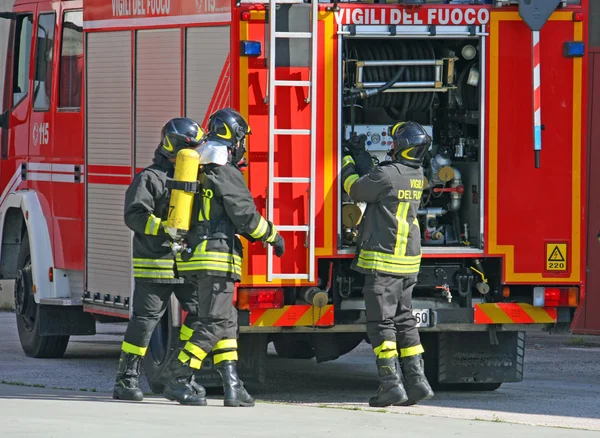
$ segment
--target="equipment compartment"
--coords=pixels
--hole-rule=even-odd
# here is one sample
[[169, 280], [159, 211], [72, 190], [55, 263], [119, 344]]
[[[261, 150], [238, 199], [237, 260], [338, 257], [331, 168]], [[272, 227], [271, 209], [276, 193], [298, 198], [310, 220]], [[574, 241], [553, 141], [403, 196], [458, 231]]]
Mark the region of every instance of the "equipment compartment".
[[[484, 44], [479, 37], [455, 38], [445, 37], [403, 38], [398, 28], [398, 35], [379, 38], [363, 37], [353, 28], [354, 35], [341, 38], [342, 104], [342, 143], [354, 135], [367, 135], [366, 148], [376, 162], [386, 159], [392, 143], [388, 128], [398, 122], [411, 120], [422, 124], [432, 137], [433, 142], [424, 164], [425, 181], [419, 214], [423, 252], [433, 253], [456, 252], [479, 252], [483, 247], [482, 207], [483, 175], [481, 96], [484, 80], [481, 49]], [[341, 194], [341, 248], [355, 247], [358, 227], [366, 205], [353, 202], [342, 189]]]

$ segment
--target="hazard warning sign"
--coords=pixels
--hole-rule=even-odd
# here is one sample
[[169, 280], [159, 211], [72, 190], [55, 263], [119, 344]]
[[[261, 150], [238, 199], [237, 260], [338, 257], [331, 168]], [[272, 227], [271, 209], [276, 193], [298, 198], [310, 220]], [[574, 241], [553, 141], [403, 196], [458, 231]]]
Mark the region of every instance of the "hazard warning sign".
[[567, 243], [546, 243], [546, 271], [567, 271]]

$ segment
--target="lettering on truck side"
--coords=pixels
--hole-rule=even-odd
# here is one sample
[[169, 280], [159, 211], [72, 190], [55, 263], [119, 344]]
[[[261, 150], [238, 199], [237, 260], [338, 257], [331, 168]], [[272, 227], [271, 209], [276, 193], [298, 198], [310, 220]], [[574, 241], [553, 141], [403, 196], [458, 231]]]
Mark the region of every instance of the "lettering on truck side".
[[112, 12], [114, 17], [150, 15], [169, 15], [171, 8], [171, 0], [112, 0]]
[[356, 8], [352, 9], [346, 8], [335, 12], [336, 21], [338, 25], [449, 25], [484, 25], [488, 23], [490, 18], [490, 13], [488, 9], [482, 8], [478, 9], [472, 8], [463, 9], [457, 8], [434, 8], [423, 10], [412, 11], [400, 9], [368, 8]]

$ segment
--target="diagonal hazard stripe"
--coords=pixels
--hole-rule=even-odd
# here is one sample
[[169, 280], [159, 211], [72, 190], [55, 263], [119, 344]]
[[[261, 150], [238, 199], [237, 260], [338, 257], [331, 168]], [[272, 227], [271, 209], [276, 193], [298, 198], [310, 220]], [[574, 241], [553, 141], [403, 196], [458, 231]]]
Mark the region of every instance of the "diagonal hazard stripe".
[[293, 323], [293, 325], [300, 326], [305, 326], [312, 325], [317, 321], [313, 320], [318, 317], [318, 309], [314, 309], [310, 306], [304, 310], [300, 310], [299, 314], [293, 316], [298, 316]]
[[[274, 326], [277, 321], [283, 316], [288, 309], [284, 308], [280, 309], [270, 309], [264, 310], [264, 313], [251, 325], [256, 326]], [[255, 310], [251, 310], [252, 313]]]
[[482, 304], [476, 304], [474, 312], [474, 324], [530, 324], [551, 323], [556, 322], [557, 312], [556, 308], [539, 308], [526, 303], [486, 303]]
[[520, 304], [523, 310], [534, 322], [539, 323], [552, 323], [556, 322], [557, 318], [557, 308], [540, 308], [527, 304]]
[[498, 305], [511, 319], [513, 323], [526, 324], [536, 323], [521, 307], [521, 304], [515, 303], [502, 303]]
[[321, 309], [314, 308], [310, 305], [287, 305], [280, 309], [250, 309], [250, 326], [276, 327], [309, 326], [315, 325], [324, 326], [330, 326], [334, 324], [334, 305], [328, 305]]
[[317, 322], [316, 325], [321, 326], [330, 326], [334, 325], [334, 305], [329, 305], [325, 312]]
[[478, 308], [488, 317], [491, 322], [487, 323], [504, 324], [508, 324], [513, 323], [512, 319], [495, 303], [487, 303], [485, 304], [477, 304]]
[[477, 324], [493, 324], [494, 322], [485, 312], [480, 306], [481, 305], [475, 305], [474, 314], [474, 323]]

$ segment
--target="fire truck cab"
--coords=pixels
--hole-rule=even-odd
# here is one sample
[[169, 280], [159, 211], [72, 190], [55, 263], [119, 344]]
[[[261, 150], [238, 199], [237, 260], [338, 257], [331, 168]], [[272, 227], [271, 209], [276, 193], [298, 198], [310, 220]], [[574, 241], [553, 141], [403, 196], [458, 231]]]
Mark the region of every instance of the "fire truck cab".
[[39, 357], [62, 356], [71, 335], [95, 334], [94, 317], [83, 313], [79, 296], [83, 286], [84, 251], [83, 118], [83, 22], [81, 1], [18, 1], [10, 12], [3, 12], [1, 20], [7, 29], [7, 43], [2, 49], [7, 54], [4, 74], [2, 112], [0, 118], [0, 179], [2, 187], [0, 197], [1, 261], [0, 275], [4, 279], [15, 279], [15, 305], [19, 334], [23, 348], [28, 355]]
[[[122, 221], [124, 193], [134, 174], [150, 164], [162, 124], [171, 117], [188, 116], [205, 126], [208, 116], [219, 107], [234, 106], [246, 117], [253, 131], [247, 143], [250, 166], [244, 175], [260, 212], [277, 226], [286, 240], [286, 255], [275, 259], [271, 247], [244, 243], [243, 277], [234, 297], [240, 324], [240, 375], [246, 380], [265, 381], [267, 345], [272, 341], [278, 356], [326, 361], [341, 357], [367, 338], [361, 276], [349, 268], [356, 251], [357, 231], [365, 206], [347, 197], [339, 177], [345, 143], [352, 135], [367, 135], [366, 147], [375, 160], [384, 160], [391, 144], [388, 126], [410, 119], [424, 125], [434, 140], [425, 165], [425, 185], [419, 215], [424, 259], [412, 303], [425, 350], [426, 372], [435, 386], [493, 390], [505, 382], [522, 380], [525, 331], [570, 325], [585, 299], [586, 124], [587, 84], [585, 48], [588, 20], [588, 0], [406, 1], [396, 4], [337, 1], [330, 3], [295, 0], [92, 0], [54, 1], [18, 0], [11, 12], [1, 15], [10, 22], [1, 127], [0, 276], [15, 280], [15, 306], [21, 345], [30, 357], [61, 357], [71, 335], [94, 334], [95, 322], [128, 320], [132, 293], [131, 232]], [[182, 314], [174, 297], [152, 338], [144, 366], [152, 390], [162, 391], [158, 376], [178, 338]], [[208, 357], [196, 378], [207, 386], [219, 384]]]

